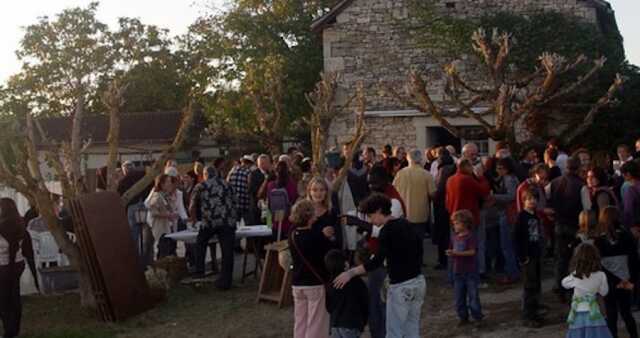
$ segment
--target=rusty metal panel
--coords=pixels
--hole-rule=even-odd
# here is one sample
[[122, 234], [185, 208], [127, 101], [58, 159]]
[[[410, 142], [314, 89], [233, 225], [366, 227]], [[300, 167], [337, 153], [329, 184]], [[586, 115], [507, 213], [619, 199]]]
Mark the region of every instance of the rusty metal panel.
[[71, 202], [74, 219], [74, 225], [85, 264], [91, 276], [91, 282], [98, 305], [99, 316], [106, 321], [120, 321], [148, 310], [154, 306], [154, 301], [151, 295], [143, 272], [140, 268], [138, 254], [131, 235], [125, 209], [118, 194], [111, 192], [99, 192], [85, 195]]

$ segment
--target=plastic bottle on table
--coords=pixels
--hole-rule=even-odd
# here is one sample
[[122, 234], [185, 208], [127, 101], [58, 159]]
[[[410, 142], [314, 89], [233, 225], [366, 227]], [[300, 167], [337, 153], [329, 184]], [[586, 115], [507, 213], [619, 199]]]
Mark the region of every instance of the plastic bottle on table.
[[273, 221], [271, 212], [267, 208], [266, 213], [266, 224], [268, 228], [272, 228], [273, 226]]

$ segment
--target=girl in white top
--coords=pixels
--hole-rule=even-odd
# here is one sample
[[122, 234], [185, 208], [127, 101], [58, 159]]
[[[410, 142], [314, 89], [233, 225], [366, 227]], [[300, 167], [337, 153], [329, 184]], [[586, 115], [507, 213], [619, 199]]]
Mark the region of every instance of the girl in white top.
[[567, 338], [583, 338], [587, 337], [596, 338], [611, 338], [612, 336], [606, 324], [604, 317], [600, 311], [598, 300], [598, 296], [605, 297], [609, 292], [606, 275], [601, 270], [601, 262], [598, 250], [595, 246], [587, 243], [582, 243], [576, 250], [573, 260], [574, 271], [562, 280], [562, 286], [567, 289], [574, 289], [574, 293], [570, 312], [568, 317], [569, 329], [567, 333]]

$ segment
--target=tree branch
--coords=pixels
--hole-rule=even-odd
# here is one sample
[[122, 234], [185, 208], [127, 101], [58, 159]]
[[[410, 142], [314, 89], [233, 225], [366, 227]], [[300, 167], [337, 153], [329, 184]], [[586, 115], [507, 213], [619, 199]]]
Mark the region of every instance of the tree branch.
[[81, 162], [82, 144], [81, 133], [84, 114], [84, 93], [82, 90], [77, 97], [72, 123], [71, 138], [69, 158], [67, 158], [71, 172], [71, 178], [70, 180], [75, 191], [75, 194], [78, 195], [83, 192], [79, 183], [82, 175], [81, 172]]
[[572, 125], [568, 128], [572, 131], [566, 136], [565, 140], [570, 143], [576, 138], [586, 132], [590, 126], [594, 123], [597, 115], [601, 110], [603, 108], [611, 104], [615, 95], [620, 89], [624, 83], [624, 81], [620, 74], [617, 74], [616, 77], [606, 93], [595, 103], [578, 126]]
[[109, 111], [110, 122], [109, 125], [109, 132], [107, 140], [109, 146], [109, 150], [107, 162], [107, 172], [106, 176], [107, 190], [110, 191], [116, 191], [117, 187], [117, 183], [115, 179], [116, 164], [118, 159], [119, 151], [120, 127], [120, 111], [125, 102], [124, 95], [128, 87], [128, 84], [121, 84], [118, 79], [115, 79], [110, 85], [108, 90], [103, 94], [102, 99]]
[[[580, 77], [577, 81], [561, 90], [557, 93], [550, 97], [539, 103], [538, 106], [543, 106], [547, 104], [574, 92], [579, 88], [583, 87], [604, 65], [607, 58], [603, 57], [599, 59], [594, 61], [594, 64], [588, 72], [584, 76]], [[567, 71], [575, 68], [579, 64], [583, 61], [577, 61], [577, 62], [567, 67], [565, 71]]]
[[176, 151], [180, 150], [183, 146], [189, 130], [193, 123], [195, 113], [194, 108], [195, 103], [192, 98], [183, 110], [183, 114], [181, 124], [171, 145], [167, 147], [161, 155], [160, 158], [155, 161], [151, 168], [147, 171], [146, 175], [127, 191], [121, 197], [123, 204], [127, 205], [135, 197], [145, 190], [161, 172], [165, 162], [173, 156]]
[[339, 172], [333, 184], [332, 189], [334, 192], [338, 192], [341, 188], [345, 181], [349, 170], [352, 166], [353, 160], [353, 153], [359, 149], [366, 136], [365, 114], [367, 105], [365, 92], [364, 91], [364, 86], [362, 82], [358, 82], [356, 90], [356, 97], [357, 103], [355, 128], [353, 137], [347, 147], [345, 162]]

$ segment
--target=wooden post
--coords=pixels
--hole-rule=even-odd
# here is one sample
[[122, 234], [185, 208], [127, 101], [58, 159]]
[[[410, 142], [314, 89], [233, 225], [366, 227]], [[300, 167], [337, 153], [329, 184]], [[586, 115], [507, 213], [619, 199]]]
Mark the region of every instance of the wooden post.
[[275, 212], [275, 221], [277, 225], [277, 234], [276, 241], [279, 243], [282, 237], [282, 224], [284, 221], [285, 215], [285, 211], [283, 210], [279, 210]]

